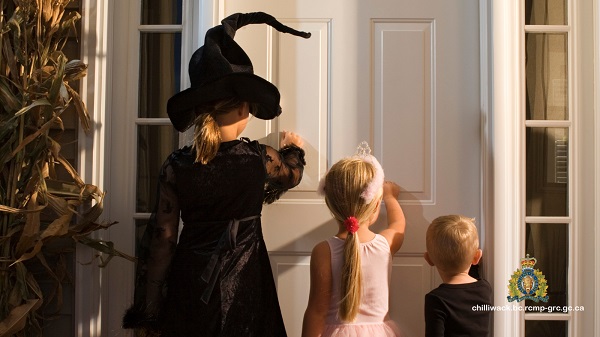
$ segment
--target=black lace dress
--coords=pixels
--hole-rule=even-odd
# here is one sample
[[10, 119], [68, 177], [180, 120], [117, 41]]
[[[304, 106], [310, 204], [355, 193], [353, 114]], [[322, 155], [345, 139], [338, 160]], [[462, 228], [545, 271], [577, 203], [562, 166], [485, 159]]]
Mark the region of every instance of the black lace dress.
[[[275, 202], [286, 190], [300, 183], [305, 163], [303, 150], [292, 145], [279, 150], [244, 139], [222, 143], [216, 157], [206, 165], [194, 163], [195, 153], [189, 146], [172, 153], [163, 165], [159, 180], [159, 196], [156, 208], [149, 222], [139, 249], [134, 304], [124, 315], [123, 328], [136, 328], [137, 335], [186, 336], [211, 336], [277, 337], [286, 336], [268, 255], [262, 235], [260, 216], [263, 203]], [[178, 227], [180, 216], [184, 225], [178, 240]]]

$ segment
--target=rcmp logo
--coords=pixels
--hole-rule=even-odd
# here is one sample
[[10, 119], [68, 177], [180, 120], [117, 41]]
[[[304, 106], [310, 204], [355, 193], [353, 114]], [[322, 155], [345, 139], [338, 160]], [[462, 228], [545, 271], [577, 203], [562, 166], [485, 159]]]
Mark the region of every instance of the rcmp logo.
[[524, 300], [532, 300], [536, 302], [548, 302], [547, 290], [548, 288], [547, 281], [541, 271], [533, 268], [537, 261], [534, 257], [529, 257], [528, 253], [525, 259], [521, 259], [521, 269], [517, 269], [512, 275], [508, 286], [509, 292], [508, 301], [510, 302], [515, 301], [520, 302]]

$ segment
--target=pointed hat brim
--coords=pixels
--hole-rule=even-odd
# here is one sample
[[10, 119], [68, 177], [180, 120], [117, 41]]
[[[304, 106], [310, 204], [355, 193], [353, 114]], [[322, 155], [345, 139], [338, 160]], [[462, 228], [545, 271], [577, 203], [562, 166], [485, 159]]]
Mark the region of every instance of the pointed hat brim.
[[232, 73], [206, 83], [198, 87], [191, 87], [176, 94], [169, 99], [167, 105], [167, 111], [172, 123], [177, 130], [181, 132], [185, 131], [192, 125], [195, 118], [195, 112], [196, 107], [205, 105], [220, 100], [235, 97], [245, 102], [255, 103], [259, 108], [252, 112], [255, 117], [265, 120], [270, 120], [280, 115], [282, 110], [279, 104], [280, 100], [280, 93], [276, 86], [259, 76], [249, 73]]

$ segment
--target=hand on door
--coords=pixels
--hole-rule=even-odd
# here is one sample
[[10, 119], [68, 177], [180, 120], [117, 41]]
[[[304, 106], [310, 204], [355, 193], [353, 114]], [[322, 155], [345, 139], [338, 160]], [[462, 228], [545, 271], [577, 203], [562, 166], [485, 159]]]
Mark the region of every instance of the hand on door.
[[286, 145], [290, 145], [292, 144], [297, 146], [298, 147], [302, 148], [304, 143], [302, 138], [297, 134], [293, 132], [289, 131], [283, 131], [282, 134], [282, 138], [280, 142], [280, 148], [282, 148], [286, 146]]

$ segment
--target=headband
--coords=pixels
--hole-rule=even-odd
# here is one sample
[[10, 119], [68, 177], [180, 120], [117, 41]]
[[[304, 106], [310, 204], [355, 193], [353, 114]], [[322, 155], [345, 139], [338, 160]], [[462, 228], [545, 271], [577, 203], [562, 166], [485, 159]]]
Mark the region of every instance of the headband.
[[[370, 183], [366, 187], [361, 194], [361, 196], [364, 200], [366, 204], [372, 202], [377, 195], [384, 182], [384, 172], [379, 162], [371, 153], [371, 149], [366, 141], [362, 141], [357, 148], [356, 154], [350, 158], [359, 158], [360, 159], [371, 164], [375, 170], [374, 176]], [[325, 176], [319, 181], [318, 193], [321, 195], [325, 195]]]

